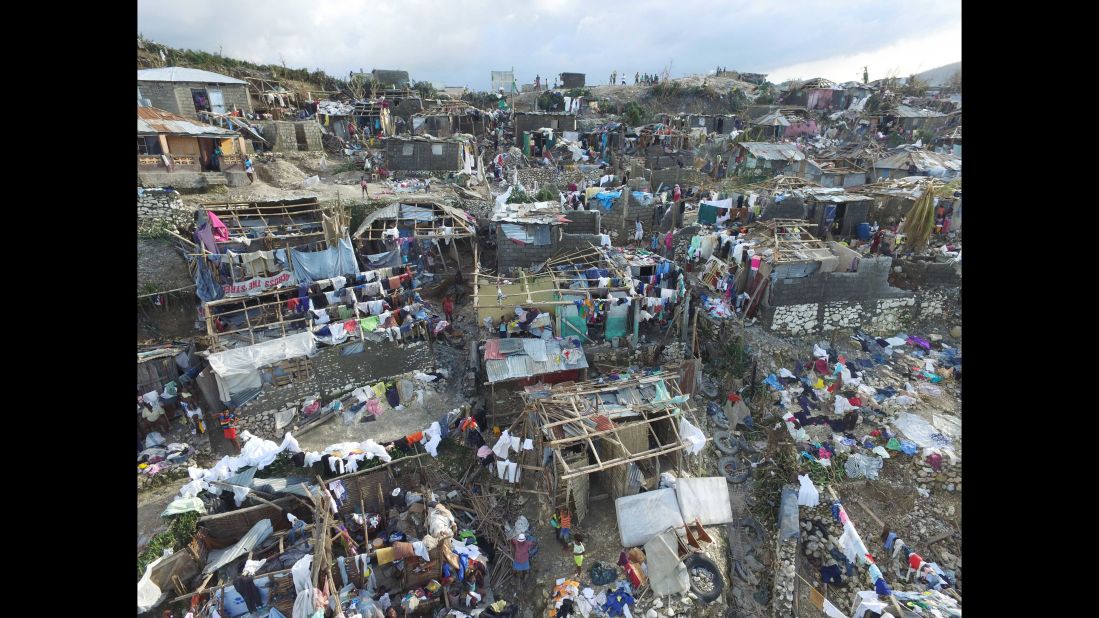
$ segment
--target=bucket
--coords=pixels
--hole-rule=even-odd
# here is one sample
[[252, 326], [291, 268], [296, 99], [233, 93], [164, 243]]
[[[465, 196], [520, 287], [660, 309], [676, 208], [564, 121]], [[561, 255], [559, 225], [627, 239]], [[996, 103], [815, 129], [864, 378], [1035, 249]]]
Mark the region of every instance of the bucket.
[[857, 227], [856, 234], [858, 239], [864, 241], [869, 240], [871, 237], [870, 227], [869, 223], [860, 223]]

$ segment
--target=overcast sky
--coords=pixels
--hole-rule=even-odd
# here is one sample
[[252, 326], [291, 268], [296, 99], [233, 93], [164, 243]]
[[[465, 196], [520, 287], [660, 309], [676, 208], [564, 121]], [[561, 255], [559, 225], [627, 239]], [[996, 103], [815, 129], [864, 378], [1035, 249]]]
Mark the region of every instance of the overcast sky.
[[175, 47], [207, 51], [262, 64], [285, 64], [292, 68], [320, 69], [344, 79], [350, 70], [407, 69], [413, 79], [488, 90], [491, 71], [513, 69], [520, 84], [565, 72], [587, 73], [587, 84], [606, 84], [612, 69], [630, 75], [669, 68], [673, 77], [712, 71], [718, 65], [745, 72], [767, 73], [772, 83], [794, 78], [824, 77], [839, 82], [860, 79], [863, 66], [868, 66], [871, 81], [891, 75], [904, 76], [961, 60], [961, 0], [791, 0], [783, 3], [770, 0], [509, 0], [269, 0], [237, 4], [218, 0], [138, 0], [138, 30], [146, 38]]

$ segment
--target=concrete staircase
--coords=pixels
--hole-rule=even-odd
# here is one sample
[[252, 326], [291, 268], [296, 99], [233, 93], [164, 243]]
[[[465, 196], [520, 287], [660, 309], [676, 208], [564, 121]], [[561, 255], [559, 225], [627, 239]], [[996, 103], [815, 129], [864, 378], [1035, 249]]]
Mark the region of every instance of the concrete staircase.
[[205, 179], [206, 187], [223, 186], [227, 186], [229, 183], [224, 173], [218, 172], [203, 172], [202, 175]]

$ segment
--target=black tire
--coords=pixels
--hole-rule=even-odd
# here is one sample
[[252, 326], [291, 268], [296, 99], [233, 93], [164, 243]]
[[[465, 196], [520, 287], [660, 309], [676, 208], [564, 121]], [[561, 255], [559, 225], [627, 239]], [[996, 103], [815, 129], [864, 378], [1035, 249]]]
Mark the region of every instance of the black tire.
[[[725, 582], [718, 567], [712, 559], [702, 554], [693, 553], [684, 560], [684, 565], [688, 570], [690, 577], [690, 590], [704, 603], [711, 603], [722, 596], [725, 586]], [[702, 579], [708, 580], [710, 583], [705, 591], [699, 587]], [[694, 574], [695, 570], [706, 573], [701, 579]]]
[[745, 482], [749, 477], [751, 473], [751, 468], [741, 463], [736, 456], [727, 456], [718, 460], [717, 467], [720, 474], [724, 475], [729, 483], [736, 484]]
[[743, 445], [740, 439], [727, 431], [717, 431], [712, 436], [714, 445], [718, 450], [726, 455], [735, 455], [742, 450]]

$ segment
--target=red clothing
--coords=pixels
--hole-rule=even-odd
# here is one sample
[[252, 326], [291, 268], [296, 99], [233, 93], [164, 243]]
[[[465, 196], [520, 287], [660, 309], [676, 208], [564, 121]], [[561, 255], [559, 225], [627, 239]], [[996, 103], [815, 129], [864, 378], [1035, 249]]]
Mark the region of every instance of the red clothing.
[[521, 563], [529, 563], [529, 555], [530, 549], [533, 545], [533, 541], [527, 540], [522, 542], [513, 539], [512, 543], [514, 548], [514, 562]]
[[444, 312], [448, 313], [452, 312], [454, 308], [454, 304], [452, 300], [448, 298], [445, 298], [442, 305], [443, 306]]
[[913, 569], [917, 569], [923, 561], [922, 557], [918, 553], [913, 553], [909, 555], [908, 562], [909, 566]]

